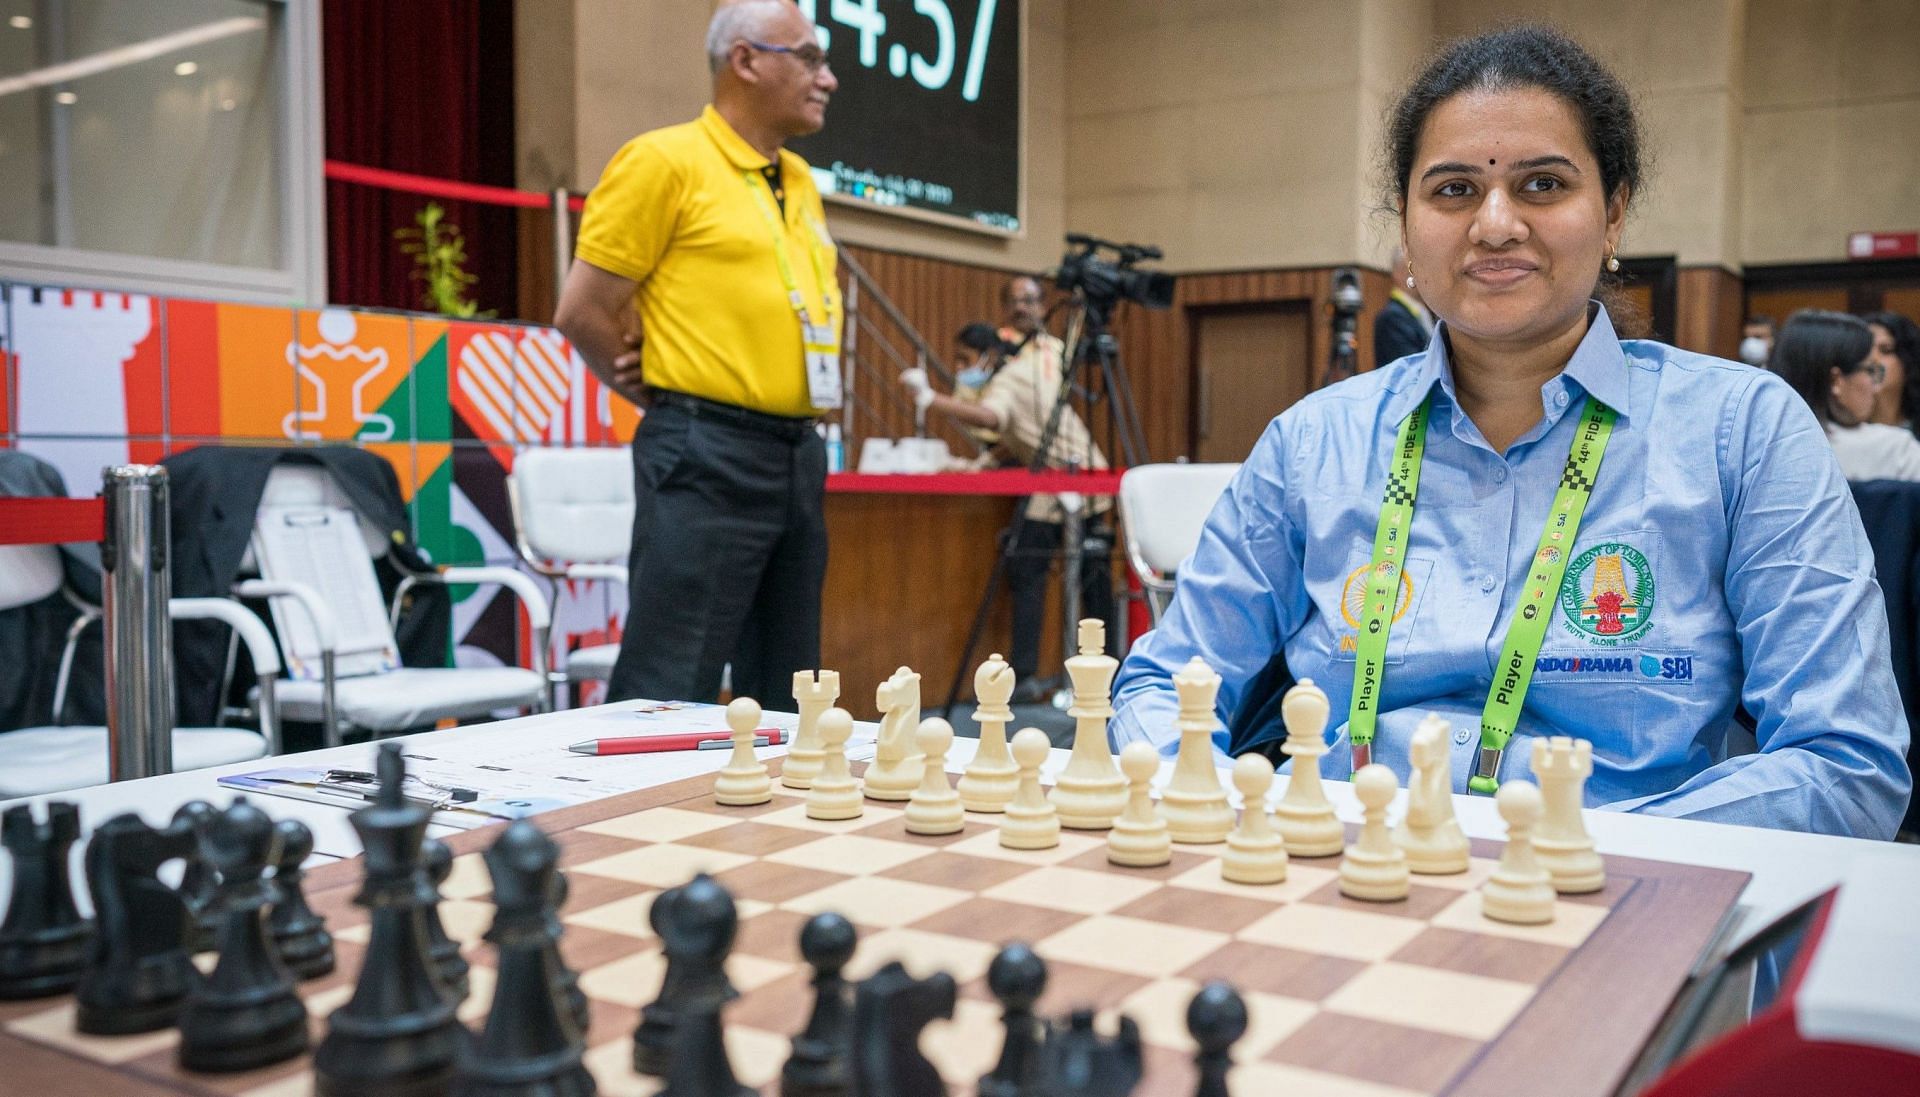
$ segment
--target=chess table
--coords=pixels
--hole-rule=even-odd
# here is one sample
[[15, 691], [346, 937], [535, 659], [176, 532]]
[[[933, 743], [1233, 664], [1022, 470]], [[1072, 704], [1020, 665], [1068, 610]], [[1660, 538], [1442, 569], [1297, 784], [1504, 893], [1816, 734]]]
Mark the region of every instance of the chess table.
[[[996, 816], [970, 814], [960, 834], [930, 838], [907, 834], [900, 805], [868, 801], [862, 818], [836, 823], [807, 819], [801, 793], [777, 785], [771, 802], [746, 808], [715, 805], [709, 777], [697, 777], [536, 817], [559, 844], [571, 886], [560, 947], [592, 1002], [587, 1061], [605, 1095], [650, 1095], [660, 1084], [630, 1071], [631, 1033], [665, 966], [646, 919], [653, 896], [706, 870], [736, 896], [742, 923], [727, 971], [743, 996], [725, 1011], [729, 1051], [739, 1078], [769, 1093], [810, 1007], [809, 971], [796, 949], [800, 925], [814, 912], [838, 910], [861, 930], [853, 978], [898, 958], [916, 975], [948, 970], [962, 988], [953, 1019], [931, 1025], [921, 1043], [955, 1093], [968, 1093], [997, 1057], [1004, 1027], [983, 975], [1000, 944], [1027, 940], [1050, 966], [1041, 1013], [1054, 1016], [1083, 1003], [1133, 1016], [1147, 1045], [1141, 1094], [1191, 1094], [1195, 1080], [1184, 1010], [1202, 981], [1225, 978], [1246, 998], [1252, 1025], [1234, 1049], [1236, 1095], [1310, 1093], [1320, 1097], [1546, 1094], [1597, 1097], [1614, 1093], [1695, 965], [1724, 931], [1748, 873], [1609, 855], [1604, 891], [1559, 899], [1552, 924], [1517, 927], [1484, 919], [1475, 889], [1493, 869], [1500, 843], [1476, 840], [1468, 874], [1416, 878], [1407, 901], [1370, 904], [1339, 895], [1336, 858], [1293, 859], [1285, 883], [1255, 887], [1221, 880], [1221, 846], [1176, 846], [1171, 864], [1142, 870], [1108, 864], [1103, 833], [1066, 831], [1057, 849], [1018, 853], [997, 845]], [[306, 1097], [313, 1083], [307, 1057], [243, 1075], [191, 1075], [176, 1068], [172, 1030], [120, 1039], [77, 1036], [70, 997], [0, 1004], [0, 1089], [43, 1097], [183, 1094]], [[460, 1016], [477, 1024], [491, 1003], [489, 878], [477, 854], [498, 834], [498, 827], [448, 838], [457, 856], [440, 911], [450, 935], [467, 942], [473, 988]], [[350, 996], [367, 932], [365, 912], [350, 903], [361, 879], [357, 862], [342, 862], [309, 872], [307, 894], [336, 934], [339, 969], [302, 987], [318, 1039], [326, 1015]]]

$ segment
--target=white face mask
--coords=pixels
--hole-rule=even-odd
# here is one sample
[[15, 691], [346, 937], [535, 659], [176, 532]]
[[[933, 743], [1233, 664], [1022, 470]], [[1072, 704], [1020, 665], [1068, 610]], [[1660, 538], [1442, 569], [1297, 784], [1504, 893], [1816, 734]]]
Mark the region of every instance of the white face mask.
[[1748, 336], [1741, 341], [1738, 353], [1741, 361], [1752, 366], [1761, 367], [1766, 365], [1769, 352], [1767, 340], [1757, 336]]

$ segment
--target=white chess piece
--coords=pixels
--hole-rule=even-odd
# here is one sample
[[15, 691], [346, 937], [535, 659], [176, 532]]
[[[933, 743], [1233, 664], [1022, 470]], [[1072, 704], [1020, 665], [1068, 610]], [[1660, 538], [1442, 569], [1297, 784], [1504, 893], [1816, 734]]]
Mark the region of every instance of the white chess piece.
[[1405, 854], [1394, 842], [1386, 821], [1388, 807], [1398, 786], [1394, 773], [1385, 765], [1371, 764], [1362, 768], [1354, 777], [1353, 786], [1364, 812], [1363, 826], [1355, 844], [1348, 848], [1339, 870], [1341, 893], [1352, 898], [1374, 901], [1404, 900], [1410, 891], [1410, 875]]
[[1583, 894], [1601, 890], [1605, 883], [1604, 864], [1595, 849], [1595, 843], [1585, 829], [1581, 810], [1585, 784], [1592, 771], [1592, 743], [1557, 735], [1549, 739], [1535, 739], [1532, 745], [1531, 767], [1544, 801], [1544, 816], [1532, 841], [1540, 862], [1549, 871], [1555, 891], [1565, 894]]
[[1555, 894], [1549, 873], [1536, 856], [1531, 836], [1543, 813], [1544, 805], [1538, 788], [1529, 782], [1510, 780], [1501, 784], [1496, 795], [1496, 807], [1509, 829], [1506, 847], [1494, 872], [1481, 889], [1482, 909], [1486, 917], [1499, 921], [1520, 924], [1543, 924], [1551, 921], [1554, 913]]
[[883, 712], [874, 759], [865, 772], [863, 788], [866, 798], [885, 801], [906, 801], [921, 783], [925, 759], [913, 749], [912, 738], [920, 722], [920, 675], [903, 665], [876, 690], [876, 706]]
[[861, 817], [864, 807], [859, 785], [851, 774], [845, 747], [852, 731], [852, 718], [848, 711], [835, 707], [820, 716], [819, 726], [824, 752], [822, 768], [812, 781], [804, 802], [807, 818], [826, 821], [846, 820]]
[[1124, 747], [1119, 757], [1119, 766], [1130, 785], [1128, 802], [1109, 833], [1107, 857], [1111, 863], [1132, 867], [1151, 867], [1170, 863], [1172, 848], [1168, 822], [1156, 811], [1150, 784], [1159, 767], [1159, 753], [1147, 742], [1133, 742]]
[[1411, 872], [1439, 876], [1464, 872], [1469, 868], [1470, 845], [1454, 814], [1450, 779], [1449, 724], [1437, 715], [1428, 714], [1416, 729], [1409, 750], [1412, 774], [1408, 787], [1408, 810], [1401, 824], [1394, 832], [1394, 840], [1405, 853]]
[[964, 812], [960, 795], [947, 781], [945, 759], [955, 736], [949, 722], [936, 716], [922, 720], [915, 733], [915, 742], [925, 759], [922, 782], [912, 794], [905, 809], [905, 826], [909, 833], [923, 835], [944, 835], [960, 832], [964, 823]]
[[820, 716], [837, 701], [841, 689], [839, 672], [830, 670], [794, 672], [793, 681], [793, 695], [798, 706], [799, 720], [795, 736], [782, 763], [782, 784], [789, 788], [803, 790], [809, 787], [813, 778], [820, 770], [824, 757], [823, 745], [817, 727]]
[[1274, 779], [1273, 767], [1265, 755], [1247, 754], [1236, 760], [1233, 771], [1233, 781], [1242, 798], [1243, 805], [1238, 826], [1227, 837], [1227, 850], [1221, 861], [1222, 878], [1230, 882], [1259, 885], [1278, 883], [1286, 878], [1288, 857], [1284, 842], [1274, 829], [1266, 804], [1266, 798]]
[[1017, 768], [1008, 749], [1006, 727], [1013, 715], [1009, 704], [1015, 683], [1015, 674], [999, 653], [995, 653], [977, 670], [974, 680], [977, 706], [973, 715], [979, 728], [979, 744], [974, 758], [967, 766], [956, 788], [966, 811], [987, 813], [1003, 813], [1017, 786]]
[[1010, 749], [1018, 768], [1018, 783], [1015, 794], [1006, 809], [999, 831], [999, 844], [1007, 848], [1021, 850], [1039, 850], [1058, 846], [1060, 839], [1060, 823], [1055, 809], [1042, 790], [1039, 778], [1040, 769], [1049, 755], [1051, 744], [1046, 734], [1036, 728], [1025, 728], [1014, 736]]
[[1289, 734], [1282, 749], [1292, 760], [1293, 766], [1286, 789], [1275, 810], [1275, 822], [1291, 857], [1321, 857], [1341, 853], [1345, 844], [1344, 831], [1325, 792], [1320, 773], [1320, 759], [1328, 752], [1323, 738], [1330, 705], [1325, 694], [1309, 679], [1302, 679], [1283, 698], [1282, 715]]
[[1074, 829], [1107, 830], [1126, 805], [1128, 784], [1117, 767], [1108, 741], [1107, 724], [1114, 711], [1110, 704], [1111, 685], [1119, 663], [1105, 652], [1105, 625], [1101, 620], [1090, 618], [1079, 621], [1078, 639], [1079, 653], [1066, 661], [1066, 668], [1073, 681], [1074, 698], [1069, 712], [1076, 720], [1075, 738], [1068, 764], [1057, 779], [1050, 797], [1063, 826]]
[[754, 739], [762, 714], [762, 707], [751, 698], [741, 697], [732, 701], [726, 708], [726, 719], [732, 734], [732, 753], [727, 764], [716, 776], [714, 789], [716, 803], [729, 806], [745, 806], [766, 803], [772, 798], [772, 784], [767, 766], [755, 754]]
[[1212, 734], [1218, 723], [1213, 710], [1221, 679], [1197, 656], [1172, 679], [1179, 698], [1180, 741], [1174, 769], [1162, 799], [1162, 812], [1173, 841], [1205, 845], [1224, 841], [1234, 825], [1234, 815], [1214, 764]]

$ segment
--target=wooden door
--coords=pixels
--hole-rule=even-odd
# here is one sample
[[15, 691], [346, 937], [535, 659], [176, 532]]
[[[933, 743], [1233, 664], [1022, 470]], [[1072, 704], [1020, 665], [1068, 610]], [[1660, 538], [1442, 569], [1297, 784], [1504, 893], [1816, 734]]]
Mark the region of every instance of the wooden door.
[[1194, 421], [1192, 455], [1200, 462], [1237, 462], [1243, 460], [1274, 417], [1308, 393], [1312, 376], [1309, 312], [1306, 302], [1289, 302], [1253, 307], [1194, 311], [1193, 320]]

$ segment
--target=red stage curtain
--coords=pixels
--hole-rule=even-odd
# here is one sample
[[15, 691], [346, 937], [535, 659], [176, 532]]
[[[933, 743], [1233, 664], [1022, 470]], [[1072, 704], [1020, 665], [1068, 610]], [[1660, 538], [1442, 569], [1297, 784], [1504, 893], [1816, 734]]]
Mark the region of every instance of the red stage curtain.
[[[512, 0], [325, 0], [322, 13], [327, 158], [455, 180], [506, 186], [514, 185]], [[365, 186], [327, 182], [329, 297], [336, 304], [420, 309], [423, 285], [410, 277], [414, 265], [393, 236], [396, 229], [408, 227], [429, 199]], [[469, 272], [481, 278], [468, 295], [503, 317], [514, 316], [517, 225], [515, 211], [472, 203], [440, 201], [466, 238]]]

